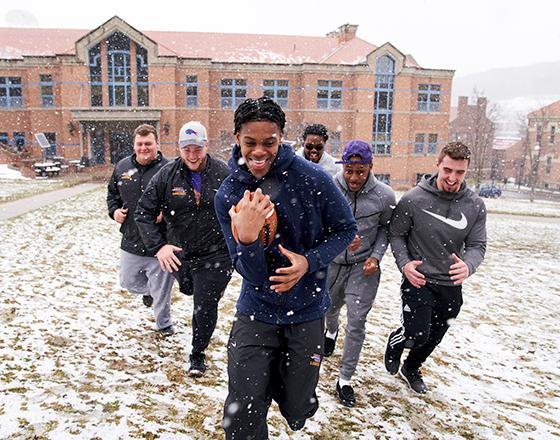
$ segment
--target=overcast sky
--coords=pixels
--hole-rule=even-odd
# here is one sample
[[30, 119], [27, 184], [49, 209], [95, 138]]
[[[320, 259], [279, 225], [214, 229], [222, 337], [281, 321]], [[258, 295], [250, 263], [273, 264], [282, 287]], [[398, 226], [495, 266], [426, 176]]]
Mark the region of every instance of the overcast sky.
[[[121, 0], [96, 0], [91, 2], [30, 0], [19, 0], [10, 4], [11, 10], [5, 4], [0, 27], [31, 27], [93, 29], [116, 14], [138, 30], [162, 30], [251, 33], [321, 36], [345, 23], [358, 24], [358, 37], [379, 46], [388, 41], [404, 53], [413, 55], [422, 67], [456, 69], [456, 76], [502, 67], [525, 65], [540, 62], [560, 61], [560, 24], [560, 0], [473, 0], [467, 1], [445, 0], [271, 0], [193, 0], [151, 2], [153, 7], [142, 6], [149, 2]], [[92, 7], [83, 10], [88, 2]]]

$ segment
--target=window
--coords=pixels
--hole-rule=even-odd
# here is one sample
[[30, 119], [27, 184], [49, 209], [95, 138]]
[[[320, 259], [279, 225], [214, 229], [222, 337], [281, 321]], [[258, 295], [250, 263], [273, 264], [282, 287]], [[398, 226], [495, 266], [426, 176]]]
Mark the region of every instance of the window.
[[375, 174], [375, 177], [380, 181], [388, 185], [390, 185], [390, 174]]
[[147, 50], [143, 47], [137, 44], [136, 43], [136, 47], [137, 87], [137, 105], [140, 107], [144, 107], [149, 105], [149, 86], [148, 63], [148, 59]]
[[374, 116], [372, 134], [372, 139], [373, 153], [376, 155], [391, 155], [392, 119], [393, 94], [394, 90], [394, 77], [395, 61], [389, 55], [384, 55], [376, 61], [375, 91], [374, 96]]
[[23, 97], [21, 77], [0, 77], [0, 108], [18, 108], [23, 106]]
[[263, 80], [263, 95], [269, 97], [275, 101], [279, 105], [284, 108], [288, 108], [288, 80]]
[[222, 79], [220, 87], [221, 93], [221, 108], [235, 108], [244, 101], [247, 97], [247, 80], [243, 79]]
[[14, 148], [19, 152], [20, 152], [24, 149], [25, 145], [25, 133], [23, 132], [14, 132], [13, 135], [14, 144]]
[[[422, 155], [424, 154], [433, 155], [437, 153], [437, 148], [438, 134], [434, 133], [427, 134], [419, 133], [415, 137], [413, 152], [416, 155]], [[427, 139], [427, 148], [425, 148], [425, 143]]]
[[555, 132], [556, 126], [552, 125], [550, 128], [550, 133], [549, 142], [550, 144], [554, 144], [555, 140]]
[[438, 134], [433, 133], [428, 135], [428, 145], [427, 154], [429, 155], [433, 155], [437, 153]]
[[317, 93], [317, 109], [342, 109], [342, 81], [334, 80], [318, 80]]
[[424, 150], [424, 145], [425, 135], [423, 134], [416, 134], [415, 138], [414, 149], [414, 154], [423, 154]]
[[50, 148], [45, 149], [44, 153], [46, 157], [51, 157], [56, 156], [56, 133], [48, 132], [49, 133], [44, 133], [46, 138], [51, 146]]
[[341, 155], [341, 133], [340, 131], [336, 131], [331, 133], [329, 137], [329, 142], [331, 153], [332, 155], [337, 156], [337, 157]]
[[0, 144], [7, 145], [5, 146], [9, 145], [9, 137], [7, 132], [0, 132]]
[[552, 156], [551, 158], [550, 156], [546, 158], [545, 172], [548, 176], [549, 175], [551, 174], [552, 164]]
[[536, 126], [536, 143], [540, 145], [540, 144], [542, 140], [542, 127], [540, 124]]
[[52, 79], [52, 75], [48, 75], [40, 75], [40, 83], [41, 105], [43, 107], [54, 107], [54, 85]]
[[90, 103], [92, 107], [102, 106], [102, 81], [101, 58], [101, 47], [99, 43], [97, 45], [89, 49], [89, 63], [90, 85]]
[[423, 112], [440, 112], [440, 101], [441, 85], [435, 84], [420, 84], [418, 87], [417, 110]]
[[127, 36], [119, 32], [115, 32], [107, 39], [107, 66], [109, 105], [112, 107], [131, 106], [131, 89], [132, 85], [131, 78], [130, 41]]
[[194, 108], [198, 107], [198, 80], [197, 75], [187, 75], [185, 80], [186, 92], [186, 108]]

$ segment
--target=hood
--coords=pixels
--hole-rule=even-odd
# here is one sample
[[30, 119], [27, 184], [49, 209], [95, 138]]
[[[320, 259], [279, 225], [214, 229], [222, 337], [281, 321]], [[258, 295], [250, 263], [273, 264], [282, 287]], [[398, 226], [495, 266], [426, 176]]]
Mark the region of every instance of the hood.
[[442, 191], [437, 188], [437, 181], [438, 173], [436, 173], [432, 175], [424, 175], [418, 185], [422, 189], [435, 195], [441, 199], [450, 201], [454, 200], [458, 200], [467, 194], [467, 184], [463, 181], [460, 188], [458, 192], [446, 192]]
[[245, 164], [240, 165], [241, 153], [240, 148], [236, 143], [233, 148], [231, 156], [228, 162], [228, 165], [232, 173], [233, 178], [247, 185], [255, 185], [258, 181], [278, 177], [287, 170], [295, 158], [295, 154], [292, 148], [289, 144], [281, 144], [279, 147], [278, 152], [274, 160], [268, 173], [263, 178], [259, 179], [252, 175]]

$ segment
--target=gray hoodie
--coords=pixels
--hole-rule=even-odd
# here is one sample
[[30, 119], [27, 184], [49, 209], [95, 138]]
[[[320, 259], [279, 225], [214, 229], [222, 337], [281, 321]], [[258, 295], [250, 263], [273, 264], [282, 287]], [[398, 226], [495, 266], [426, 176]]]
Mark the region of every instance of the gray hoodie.
[[396, 204], [395, 195], [392, 189], [387, 185], [377, 180], [372, 172], [360, 191], [356, 193], [349, 190], [341, 171], [335, 177], [335, 183], [348, 201], [358, 227], [357, 235], [361, 237], [361, 246], [354, 252], [346, 250], [334, 259], [333, 263], [345, 265], [362, 262], [373, 256], [380, 262], [388, 246], [389, 223]]
[[452, 253], [454, 253], [468, 265], [469, 275], [473, 274], [484, 258], [486, 247], [486, 211], [484, 202], [463, 183], [458, 192], [442, 192], [436, 187], [437, 174], [425, 176], [418, 185], [403, 195], [394, 212], [390, 227], [390, 240], [393, 253], [401, 273], [404, 265], [413, 260], [422, 260], [424, 264], [418, 265], [417, 270], [425, 275], [427, 281], [444, 285], [454, 285], [449, 275], [450, 266], [454, 263]]

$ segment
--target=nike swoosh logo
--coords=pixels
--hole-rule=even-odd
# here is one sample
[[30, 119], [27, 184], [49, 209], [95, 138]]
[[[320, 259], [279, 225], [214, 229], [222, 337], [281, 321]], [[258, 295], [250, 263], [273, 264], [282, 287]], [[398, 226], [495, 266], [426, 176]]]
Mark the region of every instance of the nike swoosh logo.
[[457, 229], [462, 230], [466, 228], [468, 224], [467, 220], [464, 214], [462, 212], [461, 215], [461, 219], [457, 220], [454, 220], [431, 212], [424, 209], [422, 211], [447, 224], [452, 227]]

